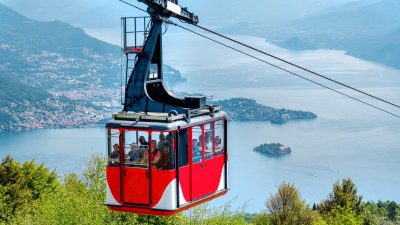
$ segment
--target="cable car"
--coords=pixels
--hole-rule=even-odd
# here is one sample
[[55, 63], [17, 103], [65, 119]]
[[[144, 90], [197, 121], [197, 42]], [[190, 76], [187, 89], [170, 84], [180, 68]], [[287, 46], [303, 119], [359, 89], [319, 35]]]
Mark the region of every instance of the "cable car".
[[[162, 27], [164, 19], [172, 16], [191, 23], [198, 23], [198, 17], [183, 8], [173, 5], [173, 11], [169, 13], [168, 8], [163, 8], [165, 2], [157, 0], [143, 0], [149, 7], [148, 11], [151, 17], [136, 17], [122, 18], [123, 30], [122, 51], [126, 55], [123, 111], [113, 115], [113, 120], [106, 124], [108, 160], [106, 168], [106, 205], [111, 210], [150, 215], [169, 216], [226, 194], [228, 190], [227, 117], [221, 107], [207, 104], [205, 96], [176, 96], [169, 91], [163, 81], [162, 40]], [[178, 1], [168, 1], [169, 8]]]
[[[151, 215], [159, 215], [168, 216], [223, 195], [228, 191], [227, 171], [226, 130], [226, 114], [222, 111], [216, 111], [212, 117], [206, 110], [190, 120], [189, 124], [183, 117], [169, 115], [147, 115], [136, 121], [126, 120], [116, 120], [106, 124], [108, 136], [108, 155], [112, 155], [114, 151], [119, 151], [118, 158], [109, 158], [106, 169], [107, 189], [107, 206], [112, 210]], [[136, 152], [139, 157], [132, 157]]]

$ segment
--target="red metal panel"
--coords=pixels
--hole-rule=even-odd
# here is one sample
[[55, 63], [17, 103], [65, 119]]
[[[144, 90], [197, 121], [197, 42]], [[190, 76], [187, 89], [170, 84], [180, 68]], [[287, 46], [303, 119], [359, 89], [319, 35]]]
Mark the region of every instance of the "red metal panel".
[[204, 176], [205, 180], [204, 181], [206, 184], [204, 188], [205, 194], [206, 195], [214, 194], [217, 190], [220, 182], [222, 172], [224, 165], [224, 159], [223, 155], [212, 158], [213, 159], [207, 160], [206, 159], [204, 170]]
[[[188, 202], [191, 200], [190, 183], [190, 169], [189, 164], [188, 166], [182, 167], [179, 170], [179, 179], [183, 194], [184, 199]], [[182, 202], [181, 203], [182, 205]]]
[[158, 170], [153, 167], [152, 172], [152, 177], [151, 181], [152, 189], [151, 195], [152, 197], [152, 201], [150, 204], [153, 206], [157, 204], [161, 199], [167, 187], [171, 182], [171, 181], [175, 179], [176, 175], [176, 174], [175, 170], [166, 171]]
[[193, 164], [192, 167], [191, 175], [192, 177], [192, 185], [191, 183], [192, 189], [192, 194], [191, 199], [194, 200], [200, 198], [204, 196], [204, 183], [206, 182], [203, 178], [204, 171], [203, 170], [203, 163], [201, 162], [202, 163]]
[[108, 166], [106, 168], [106, 179], [109, 186], [111, 192], [116, 201], [122, 204], [120, 188], [120, 167], [116, 167]]
[[149, 178], [148, 169], [140, 168], [124, 168], [123, 181], [123, 201], [127, 203], [142, 204], [146, 204], [146, 205], [150, 204], [149, 193]]

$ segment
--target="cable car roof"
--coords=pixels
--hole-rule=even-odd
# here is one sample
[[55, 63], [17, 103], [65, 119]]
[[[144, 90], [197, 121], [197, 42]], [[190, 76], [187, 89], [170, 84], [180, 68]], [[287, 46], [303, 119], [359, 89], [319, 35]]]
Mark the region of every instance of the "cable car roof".
[[[149, 113], [145, 115], [143, 114], [127, 114], [131, 116], [130, 119], [125, 113], [125, 118], [122, 118], [108, 122], [106, 125], [107, 128], [122, 128], [129, 129], [152, 130], [156, 130], [163, 131], [180, 129], [188, 127], [202, 124], [225, 118], [228, 116], [224, 111], [219, 111], [212, 114], [209, 114], [193, 117], [188, 121], [181, 115], [173, 116], [166, 114], [161, 114]], [[117, 115], [113, 115], [115, 119]]]

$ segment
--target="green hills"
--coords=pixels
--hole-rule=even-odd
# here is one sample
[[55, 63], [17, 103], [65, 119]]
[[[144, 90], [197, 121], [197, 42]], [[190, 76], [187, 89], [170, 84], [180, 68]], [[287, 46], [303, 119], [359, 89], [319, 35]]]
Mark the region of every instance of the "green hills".
[[[81, 29], [59, 21], [44, 22], [31, 20], [0, 3], [0, 131], [30, 129], [46, 127], [70, 127], [91, 125], [109, 118], [112, 113], [120, 110], [120, 93], [121, 53], [120, 48], [96, 39], [88, 35]], [[186, 81], [178, 71], [169, 66], [165, 65], [165, 75], [168, 86]]]

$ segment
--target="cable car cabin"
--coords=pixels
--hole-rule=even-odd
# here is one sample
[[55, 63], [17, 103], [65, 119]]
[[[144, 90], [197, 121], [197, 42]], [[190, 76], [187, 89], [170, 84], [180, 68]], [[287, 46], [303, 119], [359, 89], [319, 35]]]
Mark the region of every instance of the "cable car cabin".
[[142, 214], [168, 216], [223, 195], [228, 192], [227, 179], [227, 150], [226, 145], [227, 123], [225, 111], [218, 111], [212, 117], [208, 114], [195, 117], [188, 122], [183, 117], [175, 116], [168, 116], [160, 114], [137, 116], [138, 120], [114, 120], [106, 125], [108, 136], [108, 163], [106, 169], [107, 190], [106, 205], [112, 210]]

